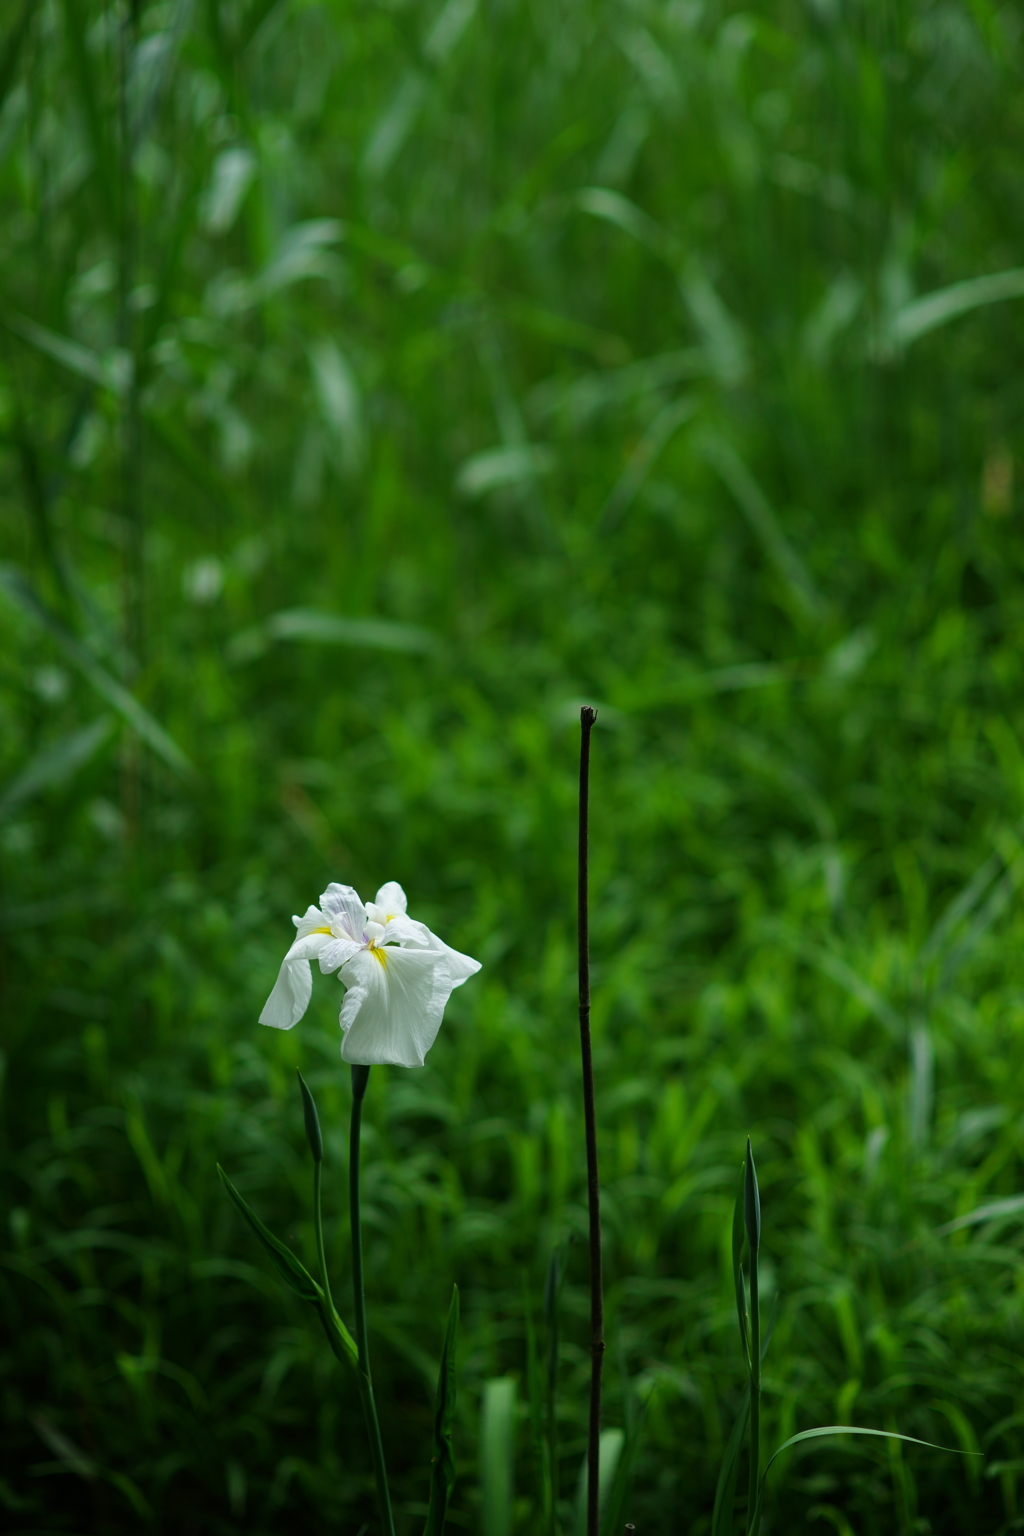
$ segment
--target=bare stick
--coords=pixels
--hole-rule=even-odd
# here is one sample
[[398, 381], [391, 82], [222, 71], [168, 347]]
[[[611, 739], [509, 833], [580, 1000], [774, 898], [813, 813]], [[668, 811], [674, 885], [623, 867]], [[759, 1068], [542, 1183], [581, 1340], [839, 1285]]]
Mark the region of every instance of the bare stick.
[[591, 1349], [592, 1357], [588, 1444], [587, 1483], [587, 1536], [599, 1536], [599, 1463], [602, 1365], [605, 1352], [600, 1217], [600, 1197], [590, 1013], [588, 861], [589, 770], [591, 734], [597, 711], [587, 705], [581, 709], [581, 733], [579, 811], [578, 900], [579, 1009], [588, 1185], [590, 1281], [591, 1287]]

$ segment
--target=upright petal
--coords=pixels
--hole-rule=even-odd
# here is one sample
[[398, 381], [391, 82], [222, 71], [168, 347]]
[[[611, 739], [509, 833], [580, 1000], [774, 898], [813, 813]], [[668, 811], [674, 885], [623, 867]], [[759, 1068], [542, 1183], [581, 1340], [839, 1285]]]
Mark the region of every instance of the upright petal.
[[342, 1058], [353, 1064], [394, 1064], [409, 1067], [423, 1066], [426, 1053], [435, 1040], [453, 984], [446, 959], [436, 951], [393, 947], [361, 950], [344, 967], [340, 976], [348, 989], [339, 1018], [343, 1033]]
[[[340, 925], [351, 939], [360, 939], [366, 908], [353, 887], [332, 882], [320, 898], [321, 907], [329, 924], [335, 919], [340, 919]], [[337, 924], [334, 931], [337, 935]]]
[[282, 963], [276, 983], [259, 1017], [259, 1023], [281, 1029], [290, 1029], [302, 1018], [308, 1006], [312, 989], [312, 979], [309, 960], [319, 954], [329, 940], [329, 933], [308, 933], [295, 940]]
[[407, 911], [407, 900], [406, 895], [401, 885], [393, 881], [384, 884], [377, 892], [374, 904], [386, 913], [385, 921], [392, 916], [404, 915]]

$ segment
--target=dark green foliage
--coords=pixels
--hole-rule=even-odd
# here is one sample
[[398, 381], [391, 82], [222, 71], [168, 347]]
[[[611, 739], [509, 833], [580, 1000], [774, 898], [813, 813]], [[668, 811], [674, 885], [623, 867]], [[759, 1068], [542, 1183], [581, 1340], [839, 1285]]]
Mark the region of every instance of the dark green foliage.
[[[17, 1532], [352, 1533], [375, 1518], [370, 1464], [352, 1375], [330, 1356], [309, 1305], [282, 1287], [215, 1175], [218, 1160], [289, 1251], [313, 1263], [309, 1158], [293, 1095], [299, 1067], [321, 1110], [326, 1251], [337, 1309], [351, 1318], [345, 1187], [349, 1082], [339, 1058], [338, 981], [317, 975], [311, 1012], [290, 1034], [256, 1024], [293, 930], [289, 920], [336, 878], [364, 895], [398, 878], [414, 913], [485, 967], [454, 995], [423, 1072], [374, 1072], [365, 1100], [363, 1198], [372, 1359], [401, 1536], [422, 1530], [428, 1507], [438, 1338], [453, 1278], [462, 1296], [452, 1531], [479, 1529], [478, 1418], [484, 1382], [528, 1377], [522, 1272], [539, 1318], [549, 1254], [563, 1244], [556, 1469], [562, 1531], [569, 1531], [585, 1439], [587, 1298], [586, 1231], [574, 968], [575, 753], [581, 701], [599, 706], [591, 795], [591, 947], [609, 1359], [605, 1428], [626, 1428], [623, 1375], [646, 1411], [626, 1516], [644, 1536], [706, 1536], [724, 1447], [747, 1402], [728, 1239], [738, 1151], [751, 1132], [766, 1215], [760, 1291], [783, 1297], [761, 1384], [764, 1447], [816, 1425], [853, 1423], [986, 1452], [985, 1462], [877, 1439], [801, 1442], [771, 1471], [764, 1532], [1009, 1533], [1024, 1515], [1024, 1297], [1020, 1277], [1024, 1050], [1024, 564], [1020, 233], [1024, 40], [1015, 8], [984, 1], [487, 0], [14, 3], [0, 12], [0, 1016], [3, 1039], [0, 1524]], [[509, 1521], [516, 1536], [545, 1529], [536, 1445], [521, 1426]]]

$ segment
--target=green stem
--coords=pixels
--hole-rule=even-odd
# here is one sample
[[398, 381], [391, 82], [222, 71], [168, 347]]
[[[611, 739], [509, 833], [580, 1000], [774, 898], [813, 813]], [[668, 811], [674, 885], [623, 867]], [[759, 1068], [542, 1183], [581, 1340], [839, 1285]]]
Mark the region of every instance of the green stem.
[[581, 739], [579, 796], [578, 865], [578, 944], [579, 1012], [587, 1169], [589, 1222], [591, 1370], [590, 1397], [588, 1423], [586, 1536], [599, 1536], [600, 1516], [599, 1498], [600, 1480], [599, 1462], [603, 1357], [605, 1352], [600, 1207], [600, 1196], [593, 1059], [590, 1020], [589, 904], [588, 883], [589, 853], [589, 775], [591, 734], [597, 711], [586, 705], [581, 710]]
[[376, 1481], [380, 1517], [386, 1536], [395, 1536], [384, 1454], [370, 1371], [364, 1287], [360, 1205], [360, 1141], [362, 1106], [369, 1075], [369, 1066], [352, 1066], [352, 1085], [353, 1099], [350, 1130], [349, 1183], [355, 1330], [355, 1336], [359, 1357], [359, 1385]]
[[750, 1253], [750, 1433], [748, 1519], [748, 1536], [756, 1536], [756, 1531], [760, 1524], [760, 1513], [758, 1507], [760, 1448], [760, 1433], [759, 1410], [761, 1357], [757, 1247], [752, 1247]]

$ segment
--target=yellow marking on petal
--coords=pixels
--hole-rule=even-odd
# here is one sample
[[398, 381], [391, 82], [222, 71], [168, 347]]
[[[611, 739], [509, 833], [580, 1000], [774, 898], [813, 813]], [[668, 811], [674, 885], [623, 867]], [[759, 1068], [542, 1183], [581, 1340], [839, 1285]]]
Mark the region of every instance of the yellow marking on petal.
[[375, 943], [368, 946], [369, 951], [378, 961], [386, 971], [387, 966], [387, 958], [383, 947], [378, 947]]
[[310, 934], [324, 934], [330, 936], [331, 934], [331, 927], [319, 927], [314, 929], [310, 930]]

